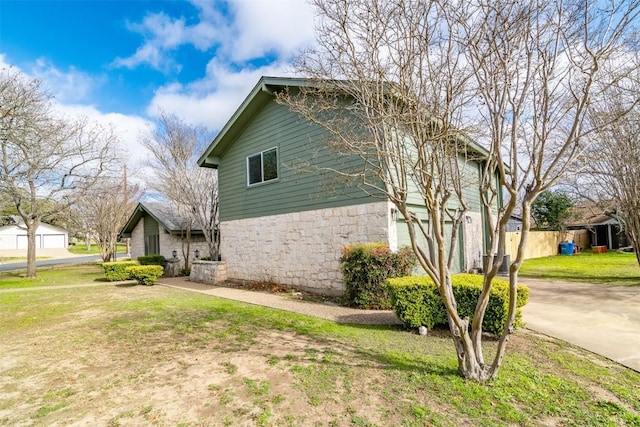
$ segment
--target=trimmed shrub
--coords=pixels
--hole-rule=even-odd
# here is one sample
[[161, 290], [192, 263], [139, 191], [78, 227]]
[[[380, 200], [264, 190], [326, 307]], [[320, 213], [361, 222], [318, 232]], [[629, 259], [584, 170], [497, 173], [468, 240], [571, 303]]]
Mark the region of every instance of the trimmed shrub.
[[138, 266], [131, 266], [126, 269], [127, 273], [141, 285], [151, 286], [156, 282], [158, 278], [162, 276], [164, 272], [164, 268], [162, 266], [154, 265], [140, 265]]
[[166, 264], [166, 260], [164, 256], [162, 255], [157, 254], [153, 254], [151, 255], [141, 256], [137, 258], [138, 261], [140, 265], [152, 265], [163, 266], [163, 268]]
[[388, 309], [392, 307], [388, 289], [385, 283], [385, 279], [409, 275], [415, 264], [415, 257], [410, 248], [402, 248], [396, 252], [392, 252], [384, 243], [360, 243], [348, 245], [342, 248], [341, 267], [345, 283], [345, 299], [347, 304], [360, 308], [375, 309]]
[[[405, 277], [388, 279], [387, 282], [392, 303], [397, 316], [406, 327], [415, 328], [423, 325], [430, 329], [437, 325], [444, 325], [448, 323], [447, 313], [435, 283], [427, 276], [409, 276]], [[498, 335], [502, 333], [508, 315], [509, 293], [509, 285], [507, 281], [499, 279], [494, 279], [491, 289], [490, 296], [483, 323], [483, 330]], [[452, 282], [453, 292], [457, 302], [458, 312], [461, 317], [472, 317], [475, 308], [482, 289], [483, 276], [467, 274], [452, 275]], [[523, 285], [518, 285], [517, 291], [515, 327], [522, 326], [522, 315], [521, 308], [528, 302], [529, 288]]]
[[140, 265], [135, 261], [119, 261], [117, 262], [104, 262], [102, 266], [105, 272], [106, 279], [109, 281], [120, 281], [132, 279], [126, 271], [128, 267]]

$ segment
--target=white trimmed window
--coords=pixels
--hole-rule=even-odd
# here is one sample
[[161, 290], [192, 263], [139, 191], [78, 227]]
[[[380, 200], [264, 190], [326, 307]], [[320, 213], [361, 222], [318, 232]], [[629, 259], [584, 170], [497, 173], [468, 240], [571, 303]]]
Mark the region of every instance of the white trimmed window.
[[278, 177], [278, 167], [277, 148], [275, 147], [247, 157], [247, 183], [249, 186], [276, 180]]

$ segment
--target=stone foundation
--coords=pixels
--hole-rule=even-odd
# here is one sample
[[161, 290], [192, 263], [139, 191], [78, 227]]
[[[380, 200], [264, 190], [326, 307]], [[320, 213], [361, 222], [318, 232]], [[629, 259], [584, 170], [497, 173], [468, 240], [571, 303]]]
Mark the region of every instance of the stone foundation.
[[189, 278], [191, 281], [209, 284], [216, 284], [227, 280], [227, 263], [223, 261], [193, 261], [191, 265], [191, 269]]
[[221, 222], [221, 249], [222, 259], [227, 262], [228, 278], [233, 280], [272, 282], [297, 288], [328, 294], [342, 294], [345, 290], [339, 262], [342, 246], [352, 243], [365, 242], [384, 242], [394, 249], [396, 245], [395, 224], [391, 219], [389, 202], [384, 201], [336, 208], [331, 208]]

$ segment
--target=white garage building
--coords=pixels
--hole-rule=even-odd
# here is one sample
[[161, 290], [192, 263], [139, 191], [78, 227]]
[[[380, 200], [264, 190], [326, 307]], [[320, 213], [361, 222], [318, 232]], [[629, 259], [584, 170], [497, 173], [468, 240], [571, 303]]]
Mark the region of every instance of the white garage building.
[[[12, 217], [14, 223], [0, 227], [0, 250], [26, 250], [28, 244], [26, 228], [23, 224], [22, 220], [16, 217]], [[54, 226], [49, 224], [41, 223], [36, 232], [36, 249], [66, 249], [68, 245], [68, 234], [66, 230], [60, 227]]]

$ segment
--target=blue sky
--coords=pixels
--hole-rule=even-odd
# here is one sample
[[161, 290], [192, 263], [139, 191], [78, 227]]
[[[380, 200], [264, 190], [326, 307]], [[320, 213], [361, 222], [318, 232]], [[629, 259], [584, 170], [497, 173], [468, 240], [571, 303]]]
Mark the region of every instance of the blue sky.
[[140, 0], [0, 0], [0, 67], [12, 66], [30, 76], [41, 79], [54, 95], [61, 110], [68, 114], [79, 114], [116, 126], [125, 145], [134, 153], [139, 132], [153, 120], [161, 109], [176, 114], [188, 122], [206, 126], [212, 131], [219, 130], [261, 75], [291, 75], [290, 61], [297, 51], [313, 44], [313, 13], [304, 0], [202, 0], [180, 1]]

